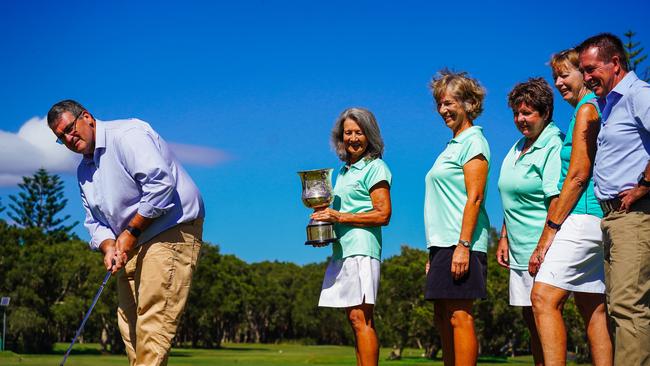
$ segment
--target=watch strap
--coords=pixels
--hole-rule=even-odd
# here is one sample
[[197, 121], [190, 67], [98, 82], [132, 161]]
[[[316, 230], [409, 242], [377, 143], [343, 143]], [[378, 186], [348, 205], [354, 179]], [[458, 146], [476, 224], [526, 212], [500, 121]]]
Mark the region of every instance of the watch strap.
[[141, 234], [141, 230], [138, 228], [129, 225], [124, 229], [127, 231], [133, 236], [136, 238], [138, 238]]
[[459, 240], [458, 243], [459, 244], [463, 246], [463, 247], [470, 248], [471, 244], [469, 241], [465, 240]]
[[556, 230], [560, 230], [561, 226], [561, 224], [558, 224], [549, 219], [546, 224], [548, 224], [546, 225], [552, 229]]
[[639, 180], [638, 183], [639, 186], [650, 187], [650, 181], [646, 180], [645, 173], [644, 171], [641, 175]]

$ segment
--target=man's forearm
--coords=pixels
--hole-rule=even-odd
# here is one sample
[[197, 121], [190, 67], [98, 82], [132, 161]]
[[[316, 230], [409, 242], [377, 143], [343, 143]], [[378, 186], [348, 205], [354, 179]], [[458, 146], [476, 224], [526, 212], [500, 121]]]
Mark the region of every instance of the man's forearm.
[[137, 212], [129, 222], [129, 226], [133, 227], [141, 231], [142, 231], [146, 230], [155, 219], [153, 218], [148, 218], [143, 216], [138, 213]]

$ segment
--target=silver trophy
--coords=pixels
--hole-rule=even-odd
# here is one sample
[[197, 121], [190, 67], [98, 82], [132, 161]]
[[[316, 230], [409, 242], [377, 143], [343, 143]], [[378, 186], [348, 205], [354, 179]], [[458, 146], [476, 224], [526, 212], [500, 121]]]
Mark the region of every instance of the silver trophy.
[[[302, 201], [308, 208], [319, 209], [325, 208], [329, 206], [333, 199], [333, 193], [331, 181], [332, 173], [333, 169], [318, 169], [298, 172], [302, 183]], [[326, 245], [337, 240], [336, 237], [333, 223], [318, 221], [311, 219], [306, 228], [307, 238], [305, 245], [322, 246]]]

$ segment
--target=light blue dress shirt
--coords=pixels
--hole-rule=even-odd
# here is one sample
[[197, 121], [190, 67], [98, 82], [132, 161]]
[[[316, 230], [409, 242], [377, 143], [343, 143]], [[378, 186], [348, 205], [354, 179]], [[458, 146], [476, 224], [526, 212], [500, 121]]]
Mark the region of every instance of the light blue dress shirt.
[[91, 236], [90, 247], [96, 250], [105, 239], [115, 239], [125, 228], [136, 212], [145, 217], [155, 219], [139, 238], [138, 244], [142, 244], [167, 229], [181, 223], [204, 217], [204, 205], [198, 189], [190, 177], [177, 160], [166, 143], [147, 123], [137, 119], [129, 119], [106, 122], [96, 120], [95, 135], [95, 149], [92, 157], [84, 157], [79, 166], [77, 172], [83, 206], [86, 213], [85, 225]]
[[597, 150], [593, 175], [595, 187], [595, 195], [601, 201], [616, 198], [620, 192], [635, 187], [638, 182], [638, 177], [647, 165], [650, 158], [650, 85], [639, 79], [632, 70], [623, 78], [605, 98], [599, 98], [598, 102], [602, 115], [602, 126], [597, 139]]

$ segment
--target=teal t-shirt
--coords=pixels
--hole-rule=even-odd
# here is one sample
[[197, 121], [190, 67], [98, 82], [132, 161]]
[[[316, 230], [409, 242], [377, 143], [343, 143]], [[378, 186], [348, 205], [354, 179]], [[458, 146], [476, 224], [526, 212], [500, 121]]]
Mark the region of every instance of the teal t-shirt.
[[[346, 213], [356, 213], [372, 211], [373, 206], [370, 194], [370, 189], [380, 182], [385, 181], [391, 186], [392, 176], [388, 167], [382, 159], [366, 159], [360, 160], [350, 166], [344, 165], [339, 171], [333, 191], [335, 197], [331, 207], [338, 211]], [[357, 255], [364, 255], [380, 260], [382, 245], [381, 227], [358, 227], [337, 223], [334, 228], [338, 239], [333, 245], [333, 259], [339, 259]]]
[[[586, 103], [594, 105], [600, 117], [600, 111], [597, 104], [595, 93], [587, 93], [576, 106], [572, 117], [568, 127], [567, 133], [560, 152], [561, 164], [561, 175], [558, 184], [558, 188], [561, 189], [567, 175], [571, 156], [572, 146], [573, 132], [577, 113], [580, 107]], [[592, 215], [601, 218], [603, 217], [603, 212], [595, 195], [593, 178], [590, 177], [588, 184], [570, 214], [583, 214]]]
[[[448, 247], [457, 245], [460, 235], [463, 213], [467, 200], [467, 192], [464, 179], [463, 166], [472, 159], [480, 155], [484, 156], [490, 166], [490, 151], [489, 146], [480, 126], [473, 126], [462, 132], [450, 141], [437, 159], [425, 178], [425, 189], [424, 218], [427, 247]], [[471, 241], [471, 250], [475, 251], [486, 252], [490, 227], [484, 200], [481, 205], [476, 226]], [[487, 188], [485, 194], [487, 197]]]
[[560, 157], [563, 135], [553, 122], [550, 122], [530, 148], [523, 155], [521, 152], [525, 141], [524, 137], [517, 141], [503, 160], [498, 185], [502, 203], [509, 244], [509, 259], [511, 268], [521, 270], [527, 269], [530, 257], [536, 246], [545, 224], [550, 200], [553, 196], [559, 195], [558, 182], [561, 169]]

